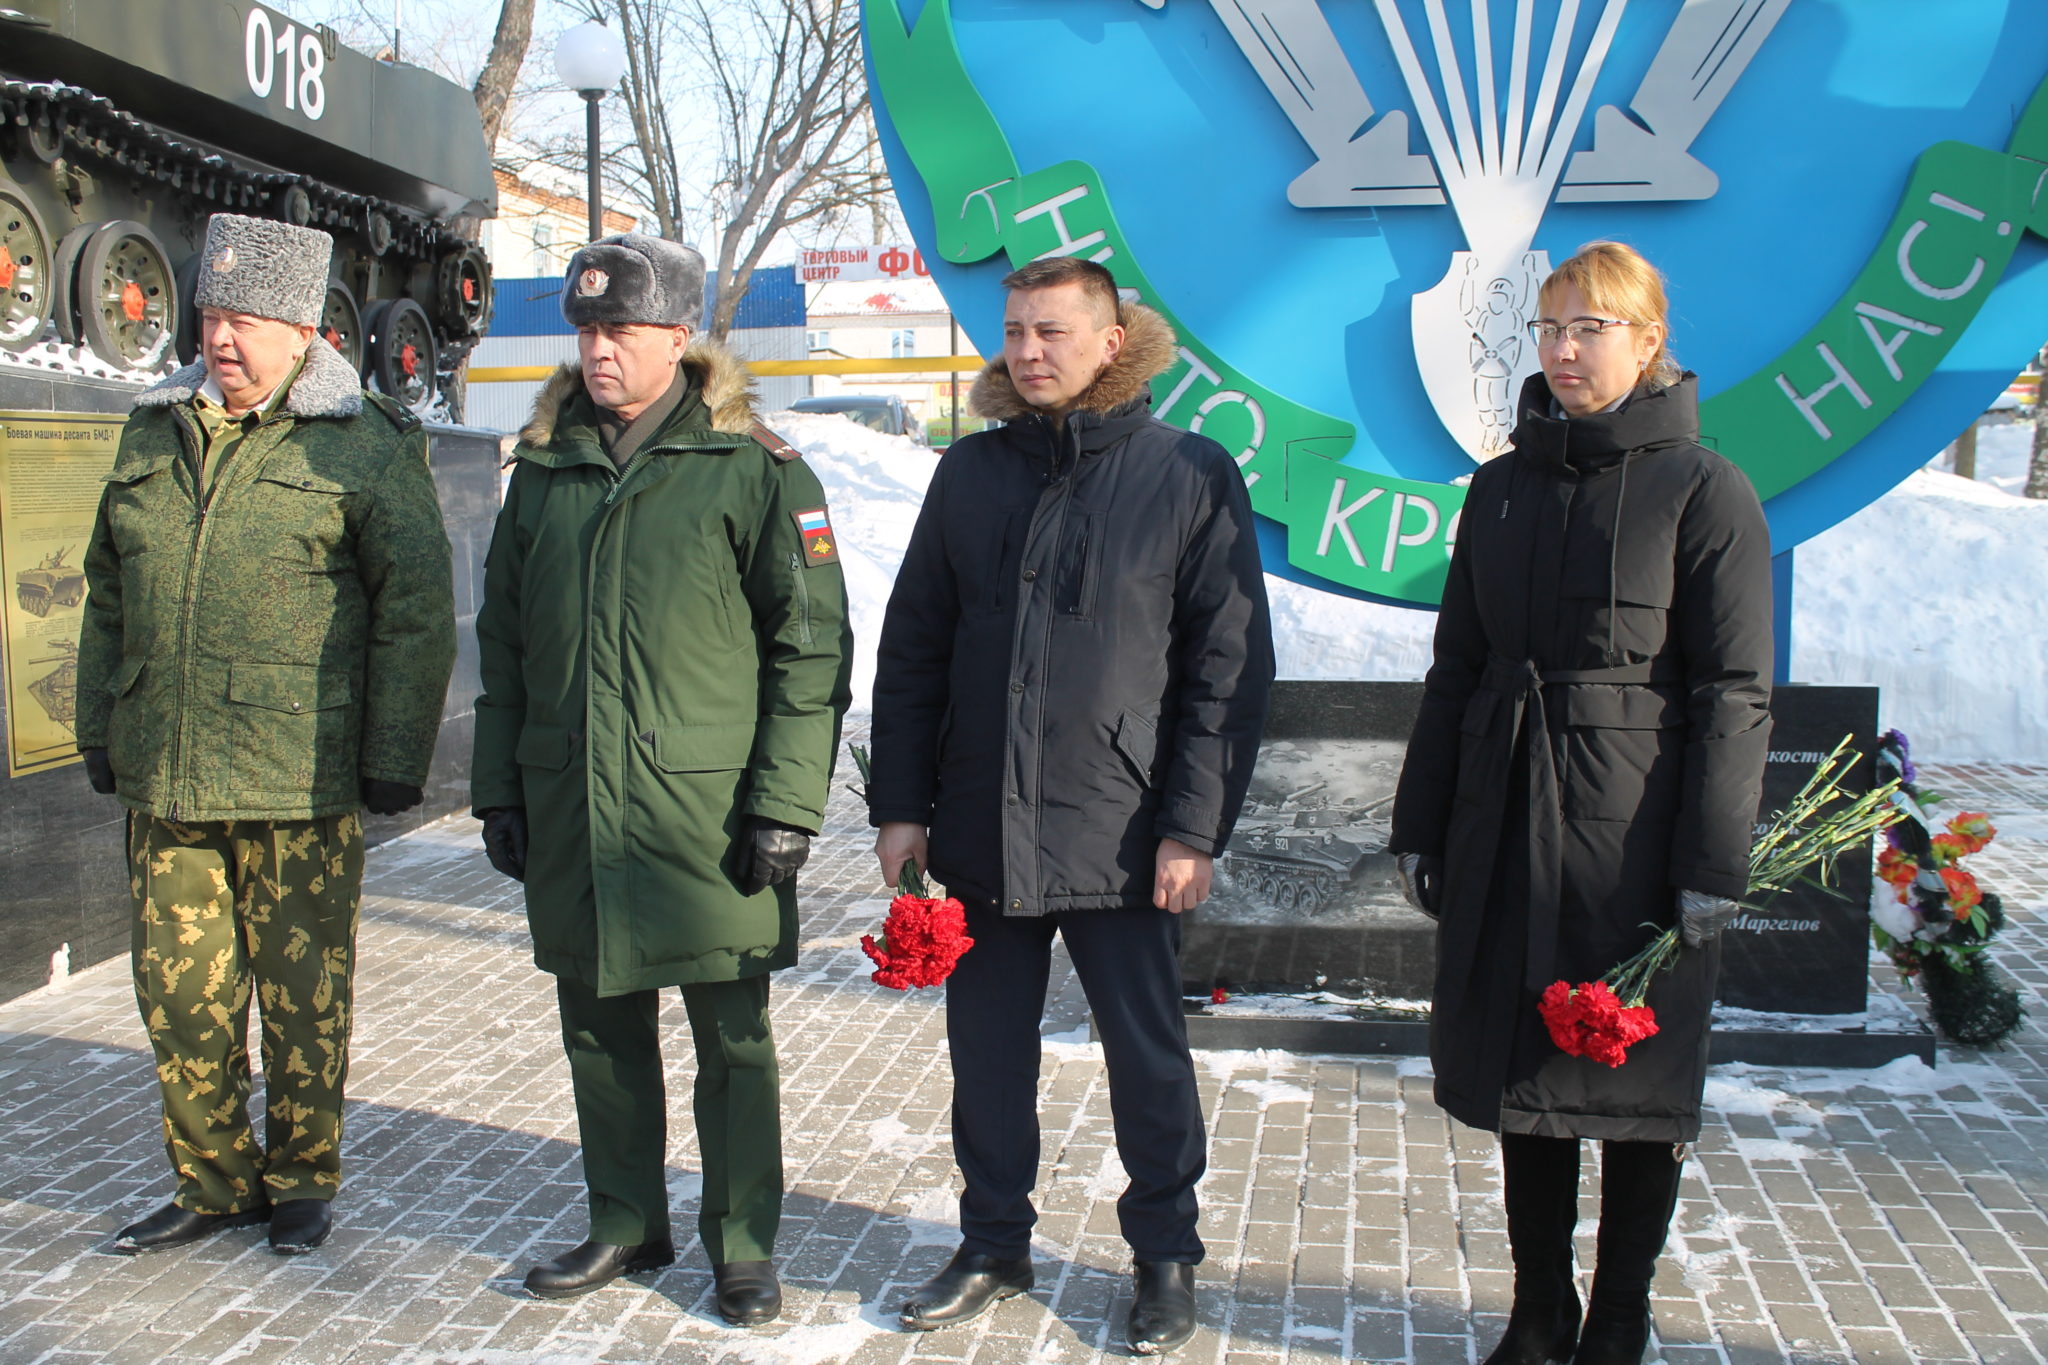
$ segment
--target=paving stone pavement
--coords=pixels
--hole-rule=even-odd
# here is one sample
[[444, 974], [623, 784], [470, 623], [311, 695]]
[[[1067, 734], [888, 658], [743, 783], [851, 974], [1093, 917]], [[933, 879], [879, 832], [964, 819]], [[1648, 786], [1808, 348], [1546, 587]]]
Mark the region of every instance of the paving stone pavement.
[[[370, 855], [344, 1185], [333, 1242], [302, 1259], [273, 1258], [254, 1229], [145, 1259], [104, 1254], [110, 1232], [166, 1197], [152, 1069], [121, 961], [0, 1008], [0, 1362], [383, 1362], [496, 1365], [666, 1361], [774, 1365], [873, 1365], [906, 1360], [1068, 1365], [1120, 1355], [1128, 1271], [1112, 1208], [1123, 1177], [1112, 1146], [1103, 1069], [1071, 971], [1057, 969], [1045, 1030], [1039, 1288], [965, 1329], [919, 1336], [896, 1331], [891, 1307], [951, 1253], [955, 1180], [947, 1145], [948, 1084], [939, 993], [893, 994], [869, 984], [857, 941], [883, 911], [856, 802], [842, 793], [804, 882], [804, 960], [775, 986], [774, 1024], [783, 1056], [789, 1195], [779, 1255], [788, 1290], [785, 1321], [747, 1334], [724, 1328], [708, 1305], [708, 1266], [694, 1241], [674, 1268], [568, 1302], [535, 1302], [518, 1291], [524, 1267], [581, 1240], [585, 1228], [576, 1131], [548, 978], [532, 968], [516, 888], [487, 868], [472, 820], [449, 818]], [[1873, 1074], [1719, 1068], [1654, 1302], [1663, 1358], [1670, 1363], [2048, 1361], [2048, 768], [1929, 768], [1927, 781], [1993, 813], [2002, 834], [1974, 863], [2012, 911], [2001, 958], [2026, 989], [2033, 1020], [2004, 1052], [1944, 1048], [1932, 1073], [1912, 1062]], [[1197, 1054], [1213, 1140], [1203, 1200], [1202, 1330], [1178, 1358], [1193, 1365], [1481, 1359], [1502, 1327], [1511, 1291], [1494, 1140], [1454, 1125], [1432, 1104], [1426, 1062], [1263, 1053]], [[680, 1234], [690, 1228], [698, 1182], [687, 1095], [692, 1064], [679, 1006], [668, 1009], [672, 1187]], [[1589, 1266], [1596, 1190], [1588, 1180], [1579, 1252]]]

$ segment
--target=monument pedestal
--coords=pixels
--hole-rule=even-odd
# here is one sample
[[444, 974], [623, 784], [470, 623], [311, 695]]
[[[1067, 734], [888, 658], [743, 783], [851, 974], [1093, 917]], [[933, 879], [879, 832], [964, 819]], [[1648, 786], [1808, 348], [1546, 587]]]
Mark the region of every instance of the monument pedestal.
[[[1266, 1048], [1345, 1054], [1427, 1055], [1436, 927], [1403, 900], [1387, 845], [1390, 809], [1422, 687], [1411, 683], [1285, 681], [1275, 684], [1272, 713], [1239, 828], [1217, 862], [1214, 896], [1186, 916], [1181, 960], [1191, 1044], [1209, 1050]], [[1934, 1061], [1934, 1035], [1904, 1004], [1869, 983], [1869, 858], [1843, 858], [1832, 887], [1801, 887], [1742, 914], [1726, 932], [1711, 1058], [1774, 1066], [1877, 1067], [1906, 1055]], [[1791, 685], [1777, 688], [1759, 828], [1787, 803], [1845, 734], [1866, 757], [1841, 783], [1851, 794], [1869, 789], [1877, 717], [1877, 689]], [[1206, 1003], [1218, 987], [1231, 998], [1219, 1006]]]
[[[1777, 1067], [1873, 1069], [1904, 1057], [1916, 1057], [1930, 1066], [1935, 1063], [1935, 1035], [1929, 1026], [1893, 998], [1873, 991], [1873, 998], [1893, 1001], [1893, 1011], [1874, 1009], [1857, 1022], [1831, 1015], [1766, 1015], [1734, 1010], [1731, 1018], [1718, 1017], [1711, 1036], [1710, 1061], [1716, 1064], [1734, 1062]], [[1230, 1002], [1239, 1008], [1222, 1014], [1194, 1001], [1186, 1005], [1189, 1044], [1198, 1051], [1270, 1050], [1341, 1055], [1428, 1056], [1428, 1020], [1408, 1012], [1360, 1010], [1347, 1015], [1307, 1016], [1291, 1009], [1266, 1013], [1257, 1008], [1263, 1000], [1293, 1001], [1293, 997], [1247, 996]]]

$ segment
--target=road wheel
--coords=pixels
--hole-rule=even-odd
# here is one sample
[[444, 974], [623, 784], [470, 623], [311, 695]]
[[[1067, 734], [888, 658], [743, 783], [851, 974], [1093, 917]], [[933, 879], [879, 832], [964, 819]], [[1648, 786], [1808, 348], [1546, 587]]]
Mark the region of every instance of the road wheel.
[[437, 372], [437, 349], [429, 319], [423, 308], [411, 298], [398, 298], [373, 307], [369, 320], [369, 372], [378, 389], [416, 411], [423, 410], [434, 397]]
[[129, 219], [102, 224], [87, 240], [79, 256], [76, 296], [80, 328], [85, 343], [104, 362], [123, 369], [148, 370], [158, 366], [174, 343], [180, 311], [175, 278], [162, 244], [145, 226]]
[[0, 347], [12, 350], [26, 349], [40, 341], [52, 306], [52, 242], [41, 220], [22, 189], [0, 179]]

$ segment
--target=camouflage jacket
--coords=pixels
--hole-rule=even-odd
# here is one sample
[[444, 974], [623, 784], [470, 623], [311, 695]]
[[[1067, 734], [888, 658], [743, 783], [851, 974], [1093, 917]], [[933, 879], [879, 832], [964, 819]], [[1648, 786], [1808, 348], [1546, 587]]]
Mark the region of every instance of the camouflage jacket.
[[359, 809], [364, 776], [419, 786], [426, 778], [455, 655], [451, 559], [419, 422], [392, 402], [364, 393], [352, 368], [318, 338], [282, 404], [242, 439], [206, 499], [197, 495], [192, 451], [204, 442], [191, 401], [205, 373], [189, 366], [139, 396], [109, 473], [84, 565], [89, 585], [78, 658], [76, 732], [79, 748], [107, 748], [121, 801], [132, 808], [177, 821], [310, 818]]

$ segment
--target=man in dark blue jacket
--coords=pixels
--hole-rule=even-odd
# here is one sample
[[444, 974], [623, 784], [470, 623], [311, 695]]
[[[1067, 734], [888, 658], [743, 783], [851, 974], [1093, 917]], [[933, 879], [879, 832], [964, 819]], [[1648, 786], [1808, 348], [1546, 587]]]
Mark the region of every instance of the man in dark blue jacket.
[[904, 1304], [904, 1325], [923, 1330], [966, 1321], [1032, 1286], [1030, 1194], [1039, 1154], [1035, 1108], [1041, 1017], [1054, 933], [1065, 938], [1104, 1045], [1119, 1156], [1131, 1180], [1118, 1209], [1137, 1273], [1129, 1342], [1142, 1355], [1179, 1346], [1194, 1330], [1193, 1268], [1203, 1257], [1194, 1187], [1205, 1169], [1205, 1138], [1181, 1004], [1179, 914], [1207, 898], [1214, 856], [1227, 843], [1253, 768], [1273, 674], [1270, 628], [1252, 512], [1239, 469], [1222, 446], [1151, 418], [1148, 383], [1175, 361], [1175, 336], [1156, 312], [1120, 301], [1108, 270], [1075, 257], [1037, 261], [1006, 277], [1005, 352], [976, 382], [973, 407], [1005, 425], [956, 442], [936, 471], [891, 597], [879, 649], [869, 806], [884, 878], [893, 886], [906, 860], [927, 869], [966, 905], [972, 947], [946, 983], [955, 1153], [963, 1175], [962, 1245], [947, 1267]]

